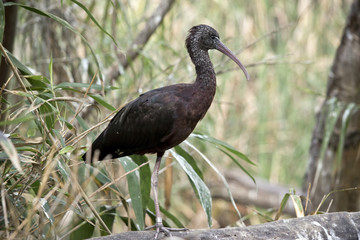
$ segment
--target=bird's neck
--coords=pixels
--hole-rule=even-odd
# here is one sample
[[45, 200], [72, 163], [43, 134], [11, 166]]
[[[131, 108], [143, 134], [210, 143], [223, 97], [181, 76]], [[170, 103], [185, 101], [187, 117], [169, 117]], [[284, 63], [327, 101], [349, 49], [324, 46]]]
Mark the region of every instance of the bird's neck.
[[193, 97], [192, 102], [194, 105], [194, 109], [202, 109], [202, 111], [198, 111], [194, 117], [198, 121], [202, 119], [206, 113], [210, 106], [213, 100], [215, 94], [216, 88], [216, 75], [208, 53], [208, 52], [195, 47], [189, 46], [188, 51], [191, 59], [195, 66], [196, 74], [197, 74], [195, 82], [193, 84], [193, 88], [196, 92], [196, 95]]
[[215, 89], [216, 87], [216, 75], [208, 53], [208, 51], [206, 51], [199, 49], [189, 49], [189, 53], [192, 61], [194, 63], [197, 76], [196, 79], [195, 84], [197, 85], [201, 88], [208, 88]]
[[208, 53], [207, 51], [198, 51], [196, 55], [192, 57], [193, 62], [195, 66], [197, 76], [194, 85], [197, 92], [197, 96], [200, 100], [195, 102], [198, 108], [201, 104], [201, 108], [205, 110], [198, 116], [200, 120], [203, 118], [207, 110], [210, 106], [212, 102], [215, 95], [216, 89], [216, 75]]

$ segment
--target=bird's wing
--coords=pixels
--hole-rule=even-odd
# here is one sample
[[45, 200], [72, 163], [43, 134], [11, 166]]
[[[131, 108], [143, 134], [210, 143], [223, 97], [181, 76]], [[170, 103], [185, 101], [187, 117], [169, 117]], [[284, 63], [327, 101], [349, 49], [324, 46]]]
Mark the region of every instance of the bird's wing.
[[138, 98], [127, 104], [116, 114], [107, 127], [94, 142], [92, 146], [92, 152], [98, 148], [100, 151], [100, 160], [110, 153], [114, 157], [116, 157], [139, 153], [152, 152], [156, 152], [156, 148], [161, 142], [171, 131], [173, 127], [173, 122], [176, 117], [176, 101], [173, 101], [175, 96], [168, 91], [164, 91], [161, 89], [157, 89], [148, 92], [138, 97]]

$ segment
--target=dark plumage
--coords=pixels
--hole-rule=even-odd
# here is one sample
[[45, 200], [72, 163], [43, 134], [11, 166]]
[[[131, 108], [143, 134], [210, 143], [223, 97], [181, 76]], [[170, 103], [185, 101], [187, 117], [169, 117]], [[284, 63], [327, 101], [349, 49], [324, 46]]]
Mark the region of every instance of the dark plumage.
[[195, 82], [191, 84], [178, 84], [155, 89], [147, 92], [127, 104], [116, 114], [107, 127], [98, 137], [93, 143], [90, 150], [84, 154], [83, 159], [90, 161], [108, 159], [135, 154], [157, 153], [157, 159], [152, 177], [152, 183], [157, 220], [153, 227], [157, 229], [157, 238], [159, 231], [169, 232], [163, 227], [157, 200], [157, 177], [161, 159], [165, 151], [177, 145], [186, 139], [194, 129], [199, 121], [203, 118], [211, 104], [215, 94], [216, 86], [216, 75], [208, 54], [208, 50], [212, 49], [216, 49], [225, 54], [235, 61], [244, 72], [248, 80], [249, 76], [244, 67], [231, 51], [220, 41], [218, 33], [212, 27], [205, 25], [199, 25], [191, 28], [188, 36], [186, 40], [186, 47], [191, 59], [195, 66], [197, 76]]

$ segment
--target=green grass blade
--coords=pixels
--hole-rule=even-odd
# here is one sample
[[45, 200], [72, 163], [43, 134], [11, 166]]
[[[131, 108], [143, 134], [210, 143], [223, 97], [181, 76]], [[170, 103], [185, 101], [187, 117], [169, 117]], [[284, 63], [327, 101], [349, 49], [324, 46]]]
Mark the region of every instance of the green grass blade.
[[[106, 206], [101, 206], [100, 209], [100, 215], [107, 227], [112, 231], [112, 228], [114, 223], [116, 212], [116, 208], [112, 207], [111, 206], [108, 210]], [[105, 231], [106, 230], [102, 228], [101, 235], [102, 236], [110, 235]]]
[[305, 212], [303, 207], [302, 204], [301, 197], [297, 195], [291, 194], [290, 196], [294, 205], [295, 210], [297, 218], [298, 217], [299, 219], [299, 217], [303, 217], [305, 216]]
[[[176, 227], [180, 228], [184, 228], [185, 227], [176, 216], [173, 215], [168, 211], [164, 208], [160, 206], [160, 210], [166, 218], [171, 220], [176, 226]], [[150, 217], [153, 221], [155, 224], [155, 220], [156, 216], [154, 213], [155, 211], [154, 202], [151, 198], [149, 201], [148, 209], [150, 209], [146, 212], [148, 213]], [[165, 226], [170, 227], [169, 223], [165, 220], [163, 220], [164, 227]]]
[[98, 27], [102, 32], [110, 37], [116, 46], [117, 46], [117, 44], [115, 40], [112, 35], [107, 32], [97, 21], [91, 13], [84, 5], [79, 2], [75, 0], [70, 0], [76, 4], [86, 12], [90, 18]]
[[47, 91], [49, 89], [48, 84], [50, 84], [50, 81], [45, 77], [41, 75], [24, 75], [21, 77], [23, 77], [29, 82], [31, 86], [28, 88], [31, 90], [37, 91], [38, 90], [43, 91], [43, 90]]
[[[127, 175], [128, 186], [128, 190], [130, 195], [131, 201], [136, 218], [137, 226], [139, 230], [143, 230], [144, 228], [144, 210], [141, 197], [141, 190], [139, 181], [136, 172], [132, 172]], [[134, 168], [138, 167], [131, 159], [130, 157], [123, 157], [125, 158], [120, 158], [119, 160], [126, 172], [132, 171]]]
[[341, 158], [342, 160], [344, 146], [346, 134], [349, 122], [351, 118], [351, 114], [355, 111], [359, 109], [358, 108], [355, 103], [348, 103], [343, 113], [342, 118], [341, 124], [340, 137], [336, 155], [337, 161], [336, 168], [339, 168], [341, 165]]
[[71, 171], [67, 164], [60, 158], [59, 159], [57, 162], [57, 166], [56, 167], [57, 169], [61, 174], [64, 179], [65, 183], [66, 182], [70, 179], [71, 173]]
[[10, 139], [8, 139], [0, 130], [0, 144], [2, 149], [6, 154], [9, 158], [13, 166], [21, 173], [23, 173], [23, 169], [22, 169], [19, 157], [15, 147]]
[[24, 65], [13, 55], [10, 52], [6, 50], [6, 52], [14, 66], [18, 68], [22, 74], [28, 75], [32, 75], [31, 71]]
[[188, 146], [196, 151], [206, 162], [218, 175], [222, 180], [226, 188], [231, 202], [239, 217], [241, 220], [241, 216], [240, 212], [237, 207], [231, 192], [230, 187], [226, 179], [216, 167], [205, 155], [194, 146], [186, 140], [183, 142], [188, 145]]
[[[130, 219], [130, 224], [129, 228], [131, 231], [135, 231], [138, 230], [136, 226], [136, 225], [132, 219]], [[121, 220], [122, 220], [124, 224], [128, 225], [129, 221], [129, 218], [127, 217], [119, 216]]]
[[247, 169], [243, 167], [239, 161], [230, 154], [227, 152], [221, 149], [219, 150], [221, 151], [227, 156], [240, 168], [241, 168], [241, 171], [242, 169], [244, 173], [250, 177], [252, 181], [256, 184], [256, 180], [255, 179], [248, 170], [245, 170]]
[[[44, 116], [45, 120], [45, 123], [48, 129], [53, 130], [55, 130], [54, 127], [57, 120], [55, 114], [57, 110], [56, 109], [53, 105], [47, 102], [45, 102], [39, 107], [39, 111], [42, 116]], [[37, 98], [40, 99], [43, 101], [45, 99]]]
[[14, 65], [24, 76], [23, 76], [31, 85], [30, 89], [35, 90], [41, 90], [48, 89], [48, 85], [50, 82], [46, 77], [37, 75], [32, 75], [32, 72], [13, 55], [13, 54], [6, 50], [6, 52], [9, 57], [11, 61]]
[[320, 160], [323, 159], [331, 137], [333, 133], [334, 128], [337, 121], [343, 108], [343, 104], [336, 99], [337, 98], [332, 98], [327, 101], [327, 107], [325, 111], [326, 111], [326, 117], [324, 134], [324, 138], [323, 143], [321, 147]]
[[209, 227], [213, 226], [212, 225], [212, 200], [210, 192], [208, 188], [204, 182], [185, 159], [175, 151], [172, 148], [170, 151], [172, 155], [177, 161], [190, 178], [194, 184], [198, 193], [199, 199], [202, 206], [206, 214], [207, 214], [207, 218]]
[[45, 81], [45, 84], [44, 86], [48, 86], [46, 84], [50, 84], [50, 80], [45, 77], [46, 76], [40, 75], [23, 75], [22, 77], [26, 78], [27, 79], [39, 81], [39, 82], [44, 84]]
[[282, 212], [286, 205], [290, 196], [290, 193], [286, 193], [283, 198], [280, 204], [279, 210], [278, 211], [274, 219], [274, 220], [278, 220], [280, 217], [282, 213]]
[[[54, 89], [59, 89], [80, 92], [77, 90], [73, 88], [85, 88], [85, 89], [89, 87], [89, 84], [87, 83], [68, 82], [67, 82], [62, 82], [54, 86]], [[90, 88], [91, 89], [97, 90], [99, 91], [103, 89], [103, 88], [101, 85], [97, 84], [92, 84]], [[115, 90], [119, 89], [118, 87], [110, 86], [104, 86], [104, 90], [106, 91], [111, 90]]]
[[230, 154], [227, 152], [221, 149], [219, 150], [221, 151], [231, 159], [236, 165], [242, 169], [242, 171], [246, 173], [252, 180], [256, 185], [256, 181], [255, 178], [248, 172], [250, 171], [245, 170], [247, 169], [243, 167], [239, 161]]
[[112, 111], [116, 111], [116, 107], [115, 109], [113, 106], [106, 102], [102, 96], [95, 94], [90, 94], [88, 95], [92, 98], [98, 103], [108, 109]]
[[61, 155], [71, 152], [76, 149], [72, 146], [70, 145], [69, 145], [65, 147], [60, 150], [59, 153]]
[[197, 174], [203, 181], [204, 179], [203, 174], [199, 167], [198, 167], [195, 159], [183, 148], [179, 146], [177, 146], [174, 148], [176, 152], [184, 158], [191, 166]]
[[222, 148], [228, 151], [247, 162], [247, 163], [251, 164], [255, 166], [256, 164], [249, 159], [246, 155], [236, 150], [235, 148], [228, 144], [224, 142], [206, 135], [205, 135], [198, 133], [193, 133], [189, 136], [191, 137], [200, 139], [213, 144], [218, 148]]
[[[142, 198], [143, 209], [146, 209], [150, 198], [151, 186], [151, 172], [149, 164], [145, 164], [147, 165], [144, 165], [139, 169], [140, 179], [141, 196]], [[138, 155], [132, 155], [131, 158], [135, 163], [139, 166], [147, 162], [149, 162], [148, 161], [147, 157]]]
[[[323, 163], [325, 155], [327, 149], [337, 121], [344, 107], [344, 105], [339, 101], [335, 98], [332, 98], [327, 100], [326, 104], [326, 108], [322, 108], [324, 109], [322, 114], [325, 114], [326, 119], [325, 120], [324, 135], [322, 145], [320, 151], [320, 155], [319, 159], [318, 166], [321, 166]], [[320, 173], [322, 169], [318, 167], [315, 174], [314, 179], [314, 183], [316, 184], [317, 183], [320, 176]], [[313, 186], [312, 191], [315, 191], [316, 187], [316, 186], [317, 185]]]
[[41, 208], [44, 214], [51, 224], [54, 224], [55, 220], [51, 212], [50, 211], [50, 206], [48, 202], [45, 198], [41, 198], [40, 200]]
[[93, 234], [95, 227], [95, 218], [88, 220], [89, 222], [86, 221], [81, 219], [81, 220], [74, 223], [74, 226], [76, 226], [80, 225], [80, 227], [78, 228], [70, 234], [70, 240], [87, 239], [93, 236]]

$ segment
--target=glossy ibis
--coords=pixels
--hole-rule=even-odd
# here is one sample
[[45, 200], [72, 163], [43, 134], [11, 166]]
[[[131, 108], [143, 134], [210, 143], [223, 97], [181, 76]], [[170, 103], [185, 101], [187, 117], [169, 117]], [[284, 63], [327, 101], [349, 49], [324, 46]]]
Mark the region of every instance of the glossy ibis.
[[187, 138], [194, 129], [197, 124], [205, 115], [213, 100], [216, 89], [216, 75], [212, 64], [209, 57], [208, 50], [215, 49], [226, 55], [234, 61], [243, 71], [249, 81], [249, 75], [245, 68], [232, 52], [220, 41], [218, 32], [211, 27], [206, 25], [199, 25], [193, 27], [189, 30], [189, 34], [186, 40], [186, 47], [192, 61], [195, 66], [197, 76], [195, 82], [191, 84], [176, 84], [152, 90], [141, 95], [136, 99], [128, 103], [116, 114], [107, 127], [98, 137], [93, 143], [90, 150], [83, 155], [83, 159], [91, 162], [98, 160], [111, 159], [136, 154], [156, 153], [157, 157], [151, 180], [151, 184], [154, 196], [155, 209], [156, 213], [156, 224], [148, 228], [156, 228], [156, 233], [155, 238], [157, 238], [160, 231], [169, 233], [169, 229], [165, 228], [162, 223], [159, 207], [157, 192], [158, 174], [162, 157], [165, 151], [179, 144]]

